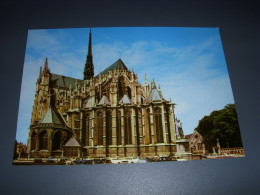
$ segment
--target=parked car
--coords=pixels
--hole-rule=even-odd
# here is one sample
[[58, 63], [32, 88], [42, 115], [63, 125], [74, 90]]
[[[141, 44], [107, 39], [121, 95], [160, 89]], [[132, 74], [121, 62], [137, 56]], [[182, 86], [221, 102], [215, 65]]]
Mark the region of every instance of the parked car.
[[111, 162], [114, 164], [120, 164], [125, 163], [123, 164], [128, 163], [138, 163], [139, 159], [131, 157], [128, 157], [124, 158], [117, 158], [111, 159]]
[[177, 158], [176, 157], [168, 156], [164, 157], [166, 156], [162, 157], [160, 157], [159, 156], [158, 161], [162, 162], [160, 161], [177, 161]]
[[58, 164], [61, 165], [65, 165], [66, 163], [66, 158], [62, 158], [58, 160]]
[[110, 160], [112, 161], [111, 162], [114, 164], [118, 164], [124, 159], [120, 158], [114, 158]]
[[104, 164], [106, 160], [104, 157], [95, 157], [94, 160], [94, 164]]
[[127, 160], [129, 164], [130, 163], [138, 163], [139, 159], [137, 158], [131, 157], [127, 157], [123, 160]]
[[85, 160], [85, 163], [83, 164], [94, 164], [94, 160], [90, 159]]
[[125, 160], [118, 162], [118, 164], [128, 164], [130, 162], [128, 160]]
[[73, 159], [69, 159], [67, 160], [66, 161], [66, 165], [70, 165], [74, 164], [74, 160]]
[[149, 162], [157, 162], [158, 161], [157, 158], [152, 157], [154, 158], [150, 157], [148, 157], [146, 160]]
[[86, 160], [82, 158], [76, 158], [76, 159], [71, 161], [71, 164], [76, 165], [74, 164], [78, 165], [82, 164], [86, 164]]
[[106, 159], [105, 162], [107, 164], [112, 164], [112, 161], [110, 159]]
[[55, 163], [56, 159], [52, 156], [50, 156], [49, 158], [48, 156], [47, 163]]
[[148, 162], [147, 159], [139, 159], [138, 163], [147, 163]]
[[34, 161], [34, 163], [42, 163], [42, 159], [40, 158], [36, 158]]

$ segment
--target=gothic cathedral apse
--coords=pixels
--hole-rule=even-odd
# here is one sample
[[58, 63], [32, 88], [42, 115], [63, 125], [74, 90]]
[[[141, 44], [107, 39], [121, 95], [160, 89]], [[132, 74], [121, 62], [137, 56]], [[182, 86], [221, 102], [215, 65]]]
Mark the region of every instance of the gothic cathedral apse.
[[56, 157], [64, 156], [77, 157], [128, 157], [170, 155], [175, 155], [178, 149], [178, 144], [184, 137], [180, 123], [177, 122], [174, 112], [174, 104], [169, 100], [164, 99], [160, 86], [157, 86], [154, 80], [148, 82], [146, 74], [144, 86], [138, 82], [138, 77], [134, 70], [130, 71], [124, 63], [122, 59], [119, 59], [95, 77], [94, 72], [95, 67], [93, 63], [92, 50], [92, 35], [90, 30], [87, 57], [82, 80], [59, 75], [51, 72], [51, 65], [46, 57], [44, 66], [40, 70], [36, 85], [34, 104], [31, 116], [31, 121], [28, 142], [28, 151], [31, 158], [55, 156]]

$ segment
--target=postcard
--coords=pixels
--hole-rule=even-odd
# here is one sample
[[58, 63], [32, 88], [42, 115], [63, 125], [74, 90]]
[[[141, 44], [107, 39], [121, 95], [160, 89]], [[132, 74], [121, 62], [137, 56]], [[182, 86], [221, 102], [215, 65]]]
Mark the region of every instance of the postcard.
[[13, 165], [76, 165], [145, 163], [171, 161], [174, 163], [178, 161], [214, 159], [240, 157], [245, 157], [233, 95], [221, 40], [218, 28], [148, 27], [120, 27], [100, 28], [51, 29], [29, 30], [27, 40], [20, 99]]

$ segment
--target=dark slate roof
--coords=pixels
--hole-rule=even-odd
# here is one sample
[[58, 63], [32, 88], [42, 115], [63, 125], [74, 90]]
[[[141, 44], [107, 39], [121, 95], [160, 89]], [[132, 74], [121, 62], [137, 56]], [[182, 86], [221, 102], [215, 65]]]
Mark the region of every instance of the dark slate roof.
[[98, 104], [98, 105], [102, 105], [106, 104], [107, 105], [111, 105], [111, 104], [108, 99], [107, 99], [105, 95], [104, 95]]
[[119, 102], [119, 104], [131, 104], [131, 102], [128, 96], [125, 94]]
[[[50, 82], [52, 87], [58, 87], [58, 86], [62, 88], [69, 88], [71, 84], [72, 89], [75, 89], [75, 83], [77, 80], [77, 83], [81, 86], [85, 85], [84, 84], [84, 80], [68, 77], [61, 75], [51, 73]], [[108, 71], [117, 70], [128, 70], [126, 66], [121, 59], [119, 59], [107, 68], [98, 74], [104, 75], [108, 73]], [[98, 79], [98, 75], [94, 78], [97, 79]]]
[[49, 107], [47, 111], [43, 116], [39, 122], [39, 124], [51, 124], [62, 125], [66, 125], [63, 118], [58, 112], [57, 110], [51, 107]]
[[149, 95], [145, 102], [148, 103], [155, 101], [159, 101], [164, 99], [162, 95], [160, 94], [156, 88], [152, 89], [152, 90]]
[[98, 74], [95, 78], [97, 79], [99, 74], [104, 75], [108, 73], [108, 71], [117, 70], [123, 70], [121, 69], [126, 70], [128, 70], [126, 66], [122, 60], [120, 59], [119, 59], [107, 68]]
[[70, 138], [70, 140], [64, 145], [67, 147], [81, 147], [81, 146], [75, 137], [74, 137]]
[[58, 86], [62, 88], [69, 88], [71, 84], [72, 89], [75, 89], [75, 86], [76, 80], [78, 84], [82, 87], [84, 85], [84, 81], [82, 80], [69, 77], [64, 76], [51, 73], [50, 79], [50, 83], [52, 87], [56, 87]]

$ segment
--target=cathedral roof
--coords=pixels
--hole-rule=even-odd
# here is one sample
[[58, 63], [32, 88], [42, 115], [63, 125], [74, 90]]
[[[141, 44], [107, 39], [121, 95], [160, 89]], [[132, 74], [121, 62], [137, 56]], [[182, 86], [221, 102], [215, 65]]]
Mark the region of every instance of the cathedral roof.
[[[108, 73], [108, 71], [119, 70], [128, 70], [126, 66], [122, 60], [120, 59], [122, 58], [119, 59], [107, 68], [101, 72], [99, 74], [104, 75]], [[97, 76], [94, 78], [98, 78], [98, 75]]]
[[70, 138], [70, 140], [64, 145], [67, 147], [81, 147], [81, 146], [75, 137], [74, 137]]
[[77, 80], [77, 83], [81, 86], [85, 85], [84, 84], [84, 81], [82, 80], [69, 77], [63, 76], [64, 75], [59, 75], [51, 73], [50, 79], [50, 83], [53, 87], [56, 86], [56, 87], [58, 86], [62, 88], [70, 88], [71, 85], [72, 89], [76, 88], [75, 87], [75, 84]]
[[63, 125], [67, 126], [66, 125], [63, 118], [58, 112], [57, 110], [52, 107], [49, 107], [47, 111], [43, 116], [39, 122], [39, 124], [52, 124], [59, 125]]
[[150, 94], [146, 100], [145, 103], [149, 103], [155, 101], [162, 101], [164, 99], [161, 93], [160, 94], [156, 88], [154, 88], [150, 93]]
[[104, 95], [98, 104], [98, 105], [102, 105], [106, 104], [107, 105], [111, 105], [111, 104], [105, 95]]
[[[84, 80], [78, 79], [73, 78], [61, 75], [51, 73], [50, 79], [50, 83], [52, 87], [58, 87], [58, 86], [62, 88], [70, 88], [71, 85], [72, 89], [75, 89], [75, 85], [76, 81], [81, 86], [85, 85], [84, 84]], [[106, 74], [110, 71], [115, 70], [128, 70], [126, 66], [122, 60], [120, 59], [119, 59], [107, 68], [101, 72], [100, 73], [101, 75], [105, 75]], [[96, 79], [98, 78], [98, 74], [95, 78]]]
[[119, 104], [131, 104], [131, 102], [128, 96], [125, 94], [119, 102]]

